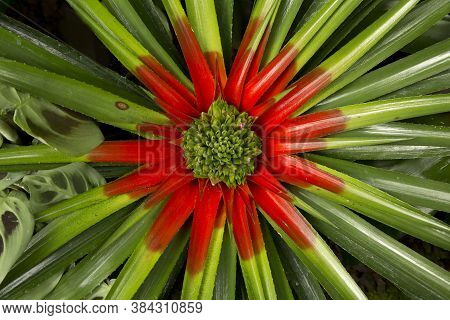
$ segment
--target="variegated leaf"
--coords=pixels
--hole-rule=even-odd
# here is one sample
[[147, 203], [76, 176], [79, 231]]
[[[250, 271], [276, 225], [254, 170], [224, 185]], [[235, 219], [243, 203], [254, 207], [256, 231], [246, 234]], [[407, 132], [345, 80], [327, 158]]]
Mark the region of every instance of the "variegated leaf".
[[97, 171], [88, 165], [83, 163], [72, 163], [72, 164], [49, 170], [42, 170], [38, 171], [34, 174], [26, 176], [22, 179], [20, 185], [24, 187], [30, 195], [30, 210], [34, 213], [41, 211], [56, 203], [74, 196], [85, 192], [90, 189], [104, 184], [105, 180]]
[[25, 249], [32, 236], [34, 225], [34, 221], [26, 203], [27, 199], [23, 193], [15, 191], [9, 193], [1, 192], [0, 195], [0, 283], [2, 282], [9, 270]]
[[[0, 83], [0, 115], [12, 117], [14, 123], [27, 133], [44, 143], [49, 145], [63, 152], [74, 155], [81, 155], [85, 154], [103, 142], [103, 135], [95, 122], [85, 117], [63, 108], [55, 105], [43, 99], [34, 97], [28, 94], [17, 91], [13, 88]], [[7, 132], [6, 139], [15, 138], [0, 122], [0, 133]], [[3, 126], [6, 130], [1, 130]]]

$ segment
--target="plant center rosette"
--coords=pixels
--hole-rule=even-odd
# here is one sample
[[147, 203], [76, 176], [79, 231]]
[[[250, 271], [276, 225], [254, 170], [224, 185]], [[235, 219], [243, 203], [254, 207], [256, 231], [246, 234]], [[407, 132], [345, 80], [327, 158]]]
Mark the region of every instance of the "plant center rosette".
[[223, 182], [229, 187], [235, 187], [244, 183], [247, 176], [252, 174], [255, 169], [256, 158], [261, 154], [261, 140], [251, 128], [255, 120], [246, 113], [241, 113], [234, 107], [220, 99], [214, 102], [210, 107], [207, 113], [202, 113], [200, 117], [194, 121], [187, 130], [183, 132], [183, 139], [182, 146], [187, 167], [192, 170], [196, 178], [208, 178], [214, 186], [219, 182]]

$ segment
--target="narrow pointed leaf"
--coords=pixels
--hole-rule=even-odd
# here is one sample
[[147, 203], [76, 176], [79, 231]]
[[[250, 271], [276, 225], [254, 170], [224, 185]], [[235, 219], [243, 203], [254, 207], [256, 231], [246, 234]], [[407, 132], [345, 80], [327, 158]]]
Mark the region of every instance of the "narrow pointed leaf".
[[248, 219], [248, 223], [251, 235], [253, 245], [255, 253], [255, 257], [258, 265], [259, 273], [263, 287], [264, 291], [265, 299], [272, 300], [277, 300], [277, 293], [275, 288], [274, 281], [272, 274], [271, 266], [269, 262], [265, 243], [261, 228], [259, 219], [254, 201], [252, 200], [247, 206]]
[[296, 16], [299, 11], [302, 4], [304, 0], [282, 0], [275, 19], [272, 29], [273, 30], [270, 35], [264, 55], [262, 65], [265, 66], [279, 53], [282, 46]]
[[[304, 70], [310, 70], [318, 65], [336, 48], [341, 47], [349, 34], [354, 34], [355, 29], [357, 29], [361, 22], [365, 20], [369, 15], [375, 15], [374, 9], [384, 0], [367, 0], [361, 2], [355, 10], [341, 23], [337, 29], [328, 33], [325, 41], [322, 47], [309, 60]], [[320, 34], [315, 38], [320, 38]], [[313, 43], [309, 44], [313, 46]]]
[[314, 151], [338, 149], [344, 148], [385, 144], [406, 140], [405, 138], [330, 138], [300, 140], [293, 141], [274, 139], [268, 139], [266, 147], [267, 149], [266, 154], [271, 157], [283, 154], [289, 154], [304, 153]]
[[155, 59], [180, 80], [187, 88], [192, 89], [192, 85], [178, 65], [160, 44], [153, 34], [148, 28], [137, 12], [133, 7], [131, 1], [127, 0], [108, 0], [104, 2], [109, 9], [114, 13], [117, 18], [128, 30], [155, 58]]
[[190, 215], [195, 206], [197, 198], [198, 188], [196, 184], [192, 183], [176, 191], [170, 198], [150, 228], [145, 236], [136, 247], [134, 251], [122, 270], [107, 297], [107, 299], [131, 299], [137, 291], [157, 262], [177, 232], [179, 231]]
[[66, 269], [74, 262], [98, 248], [107, 237], [111, 235], [124, 219], [131, 209], [126, 208], [101, 221], [74, 238], [43, 260], [37, 264], [33, 265], [32, 269], [25, 272], [14, 277], [8, 276], [8, 281], [0, 290], [0, 295], [1, 299], [10, 300], [16, 300], [26, 296], [31, 291], [56, 273]]
[[335, 133], [357, 129], [372, 125], [411, 118], [438, 113], [444, 113], [450, 111], [450, 94], [403, 98], [381, 101], [377, 101], [338, 108], [330, 110], [322, 111], [294, 118], [287, 121], [273, 132], [273, 136], [277, 137], [303, 139], [309, 139], [326, 136]]
[[[6, 59], [0, 58], [0, 80], [18, 89], [28, 92], [33, 95], [41, 97], [51, 102], [91, 117], [103, 122], [108, 123], [120, 128], [131, 131], [137, 131], [138, 125], [148, 122], [164, 125], [170, 123], [168, 119], [163, 115], [98, 88], [73, 79], [68, 78]], [[96, 104], [91, 102], [96, 100]]]
[[425, 158], [442, 157], [450, 156], [450, 148], [444, 147], [421, 145], [414, 144], [410, 145], [398, 144], [400, 145], [379, 146], [344, 148], [336, 150], [323, 151], [319, 152], [324, 155], [331, 156], [340, 159], [353, 160], [390, 160], [413, 159]]
[[378, 100], [383, 100], [403, 97], [416, 95], [415, 96], [425, 95], [446, 90], [450, 88], [450, 71], [447, 71], [437, 75], [415, 83], [393, 92], [383, 96], [379, 97]]
[[284, 267], [291, 286], [297, 297], [303, 300], [326, 300], [326, 297], [320, 284], [311, 272], [292, 250], [283, 240], [280, 236], [274, 234], [274, 240], [277, 246]]
[[331, 250], [316, 232], [290, 203], [274, 194], [252, 184], [251, 188], [253, 196], [268, 220], [275, 230], [280, 233], [285, 241], [315, 276], [328, 293], [335, 299], [365, 299], [365, 296], [344, 268]]
[[418, 5], [408, 14], [380, 41], [345, 73], [319, 94], [309, 101], [299, 110], [294, 114], [299, 114], [300, 112], [311, 108], [364, 74], [391, 55], [422, 34], [434, 24], [445, 16], [450, 10], [450, 3], [439, 0], [427, 0]]
[[107, 239], [107, 241], [94, 252], [83, 259], [73, 268], [66, 273], [54, 291], [45, 298], [50, 300], [61, 299], [81, 299], [92, 291], [116, 269], [118, 268], [131, 253], [137, 243], [143, 236], [154, 219], [161, 209], [163, 203], [149, 209], [145, 208], [145, 204], [142, 204], [132, 211], [125, 222]]
[[214, 294], [213, 298], [216, 300], [234, 300], [236, 292], [237, 251], [235, 246], [233, 237], [230, 228], [230, 223], [225, 228], [221, 254], [220, 257], [214, 288]]
[[[209, 181], [204, 183], [199, 183], [199, 197], [194, 212], [187, 262], [186, 271], [183, 284], [182, 299], [191, 300], [198, 299], [203, 290], [212, 292], [211, 288], [203, 287], [203, 277], [205, 273], [205, 268], [209, 257], [208, 250], [211, 245], [211, 239], [215, 230], [215, 223], [217, 215], [223, 212], [218, 212], [222, 194], [220, 187], [211, 185]], [[214, 282], [205, 283], [205, 286], [211, 286]], [[206, 291], [204, 298], [209, 298]], [[218, 259], [218, 254], [212, 253]]]
[[334, 80], [340, 76], [365, 54], [403, 18], [418, 2], [418, 0], [400, 0], [397, 5], [380, 18], [320, 65], [296, 82], [293, 89], [284, 97], [258, 119], [257, 123], [264, 127], [265, 131], [270, 132], [275, 127], [294, 114], [298, 114], [306, 111], [305, 104], [320, 91]]
[[79, 52], [73, 48], [46, 35], [30, 27], [8, 17], [4, 15], [0, 15], [0, 42], [2, 49], [0, 56], [59, 74], [82, 81], [110, 92], [139, 104], [149, 104], [153, 106], [154, 104], [140, 87], [124, 77], [100, 65], [85, 55]]
[[450, 184], [433, 180], [416, 177], [406, 174], [351, 162], [314, 155], [308, 155], [308, 158], [316, 162], [352, 176], [368, 183], [373, 186], [381, 189], [407, 202], [416, 206], [421, 206], [447, 212], [450, 212], [450, 195], [448, 191], [450, 188]]
[[232, 53], [233, 25], [233, 21], [234, 5], [235, 0], [215, 0], [216, 13], [217, 12], [221, 13], [217, 15], [217, 17], [222, 45], [224, 59], [227, 66], [231, 65]]
[[147, 27], [158, 41], [174, 60], [179, 65], [183, 63], [181, 55], [174, 42], [174, 38], [171, 31], [169, 19], [162, 9], [157, 5], [158, 0], [133, 0], [131, 3]]
[[[263, 101], [282, 92], [286, 92], [286, 88], [291, 81], [305, 65], [310, 59], [321, 47], [324, 42], [329, 39], [329, 37], [341, 24], [357, 7], [361, 1], [345, 1], [334, 11], [332, 15], [318, 31], [314, 35], [312, 39], [305, 45], [292, 62], [279, 77], [276, 82], [273, 83], [270, 88], [260, 100]], [[321, 1], [313, 1], [315, 3]]]
[[226, 221], [226, 207], [223, 201], [222, 201], [218, 210], [215, 221], [214, 228], [208, 250], [208, 254], [200, 292], [199, 298], [203, 300], [211, 300], [214, 295], [214, 290], [216, 282], [217, 271], [219, 266], [223, 243]]
[[241, 106], [241, 102], [243, 98], [244, 89], [252, 62], [269, 24], [275, 14], [279, 4], [279, 0], [272, 1], [264, 0], [258, 0], [255, 4], [243, 39], [241, 43], [232, 66], [227, 84], [224, 91], [224, 98], [230, 103], [236, 106]]
[[437, 126], [417, 124], [402, 122], [390, 122], [392, 123], [380, 124], [371, 126], [334, 135], [331, 137], [350, 137], [369, 137], [373, 138], [378, 137], [406, 139], [405, 144], [411, 145], [415, 144], [425, 146], [431, 146], [450, 147], [450, 128], [443, 126]]
[[11, 271], [11, 275], [19, 275], [54, 252], [63, 245], [90, 227], [117, 211], [138, 200], [127, 195], [122, 195], [111, 198], [107, 201], [99, 203], [54, 220], [47, 225], [33, 237], [27, 249], [15, 266]]
[[390, 281], [409, 296], [414, 299], [448, 299], [450, 292], [449, 288], [450, 278], [448, 272], [425, 258], [419, 254], [385, 234], [349, 210], [332, 202], [320, 198], [302, 190], [297, 190], [296, 193], [314, 210], [308, 210], [308, 217], [315, 226], [325, 235], [365, 264]]
[[197, 38], [215, 79], [220, 88], [224, 88], [226, 84], [226, 80], [227, 76], [225, 66], [222, 48], [221, 35], [219, 30], [218, 17], [216, 13], [215, 0], [188, 0], [186, 3], [187, 12], [195, 34]]
[[258, 75], [253, 78], [246, 84], [243, 99], [243, 106], [244, 110], [248, 110], [254, 106], [261, 97], [287, 68], [288, 68], [292, 61], [297, 57], [300, 52], [335, 11], [343, 1], [341, 0], [329, 0], [315, 14], [290, 40], [279, 54], [265, 67], [261, 71]]
[[209, 107], [214, 100], [216, 94], [215, 82], [205, 57], [201, 49], [200, 45], [195, 36], [191, 26], [183, 8], [179, 0], [163, 0], [164, 6], [174, 28], [186, 62], [194, 85], [197, 101], [200, 110], [207, 111]]
[[[176, 79], [137, 41], [128, 32], [98, 1], [88, 1], [82, 2], [75, 0], [69, 2], [83, 20], [94, 32], [99, 38], [124, 66], [152, 91], [159, 106], [167, 112], [174, 118], [188, 123], [191, 117], [197, 115], [195, 107], [195, 98], [191, 92], [182, 84]], [[106, 28], [105, 24], [111, 25], [112, 29]]]
[[371, 72], [361, 77], [344, 88], [331, 96], [325, 101], [321, 105], [317, 110], [323, 110], [332, 109], [341, 106], [349, 105], [369, 101], [425, 79], [450, 69], [450, 39], [436, 44], [414, 54]]
[[266, 246], [268, 259], [270, 263], [270, 267], [272, 271], [273, 280], [276, 290], [277, 299], [282, 300], [293, 300], [294, 298], [283, 266], [278, 252], [268, 226], [265, 221], [263, 224], [262, 230], [264, 237], [264, 241]]
[[244, 201], [238, 192], [235, 192], [233, 207], [232, 217], [231, 221], [234, 238], [238, 252], [241, 269], [245, 284], [247, 294], [249, 299], [254, 300], [264, 300], [265, 296], [264, 290], [259, 273], [257, 262], [255, 258], [255, 254], [248, 224], [247, 214]]
[[185, 250], [188, 242], [190, 233], [188, 228], [183, 227], [179, 233], [174, 238], [155, 265], [133, 298], [134, 299], [154, 300], [161, 299], [164, 295], [165, 292], [170, 291], [171, 287], [174, 283], [184, 264], [186, 256], [187, 250]]
[[449, 237], [450, 233], [450, 227], [442, 221], [424, 213], [414, 207], [363, 182], [324, 166], [315, 164], [307, 160], [288, 156], [281, 156], [277, 165], [277, 171], [282, 181], [304, 188], [309, 191], [333, 201], [346, 206], [389, 226], [446, 249], [450, 247]]

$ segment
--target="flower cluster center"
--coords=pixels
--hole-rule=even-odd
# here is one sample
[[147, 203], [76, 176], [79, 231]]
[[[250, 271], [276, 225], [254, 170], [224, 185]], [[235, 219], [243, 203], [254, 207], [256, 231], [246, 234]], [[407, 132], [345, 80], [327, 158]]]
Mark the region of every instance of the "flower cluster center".
[[244, 183], [246, 176], [254, 172], [256, 157], [261, 154], [261, 141], [257, 135], [251, 130], [254, 119], [246, 113], [241, 113], [234, 107], [221, 100], [217, 100], [210, 107], [208, 113], [202, 113], [200, 117], [193, 122], [188, 130], [183, 133], [183, 140], [182, 145], [188, 168], [192, 170], [196, 178], [208, 178], [214, 184], [219, 182], [223, 182], [229, 187], [235, 187], [240, 184]]

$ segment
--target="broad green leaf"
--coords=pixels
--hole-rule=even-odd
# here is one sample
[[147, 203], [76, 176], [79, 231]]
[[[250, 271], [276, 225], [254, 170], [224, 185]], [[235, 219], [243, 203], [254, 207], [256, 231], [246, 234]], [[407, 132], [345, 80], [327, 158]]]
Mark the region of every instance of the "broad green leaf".
[[105, 184], [105, 179], [94, 169], [83, 163], [73, 163], [55, 169], [39, 171], [33, 174], [25, 176], [19, 184], [24, 187], [30, 196], [30, 209], [32, 213], [36, 213], [48, 208], [53, 205], [63, 200], [71, 198], [76, 195], [83, 193], [91, 189]]
[[450, 299], [450, 276], [448, 272], [382, 232], [349, 210], [336, 204], [313, 195], [303, 190], [298, 189], [294, 192], [315, 210], [309, 210], [307, 217], [318, 230], [362, 262], [393, 283], [413, 299]]
[[4, 173], [0, 173], [0, 192], [5, 190], [7, 188], [19, 181], [28, 173], [26, 172], [2, 172]]
[[20, 299], [36, 288], [41, 284], [44, 283], [56, 273], [66, 269], [73, 263], [87, 254], [98, 248], [104, 242], [107, 237], [113, 233], [123, 220], [125, 216], [130, 210], [124, 209], [100, 222], [82, 233], [68, 242], [46, 258], [25, 272], [18, 274], [14, 277], [8, 274], [7, 284], [0, 289], [0, 298], [9, 300]]
[[46, 144], [63, 152], [74, 155], [80, 155], [85, 154], [103, 142], [103, 134], [95, 123], [91, 120], [52, 104], [43, 99], [34, 97], [26, 93], [16, 91], [13, 87], [5, 86], [0, 83], [0, 114], [6, 116], [13, 113], [12, 119], [17, 126], [35, 138]]
[[[0, 118], [0, 147], [3, 143], [4, 139], [5, 138], [11, 142], [15, 143], [19, 143], [20, 139], [15, 129], [11, 124], [4, 120]], [[0, 95], [1, 97], [1, 92]], [[1, 101], [0, 104], [1, 106]]]
[[311, 160], [339, 171], [366, 182], [373, 186], [381, 189], [395, 196], [404, 201], [414, 205], [450, 212], [450, 184], [429, 179], [421, 178], [398, 172], [396, 172], [341, 160], [314, 155], [307, 155]]
[[31, 98], [22, 100], [22, 104], [17, 108], [14, 117], [14, 121], [21, 129], [40, 141], [64, 153], [75, 155], [84, 155], [102, 143], [104, 138], [102, 133], [94, 121], [90, 119], [80, 115], [58, 107], [42, 99]]
[[0, 56], [53, 72], [62, 75], [79, 80], [108, 91], [142, 105], [149, 106], [154, 106], [154, 102], [150, 99], [143, 89], [126, 78], [102, 66], [73, 48], [7, 16], [0, 14], [0, 47], [2, 48]]
[[0, 283], [2, 282], [10, 269], [26, 248], [32, 236], [34, 227], [34, 220], [28, 208], [25, 195], [15, 191], [8, 193], [1, 192], [0, 197], [0, 279]]
[[101, 121], [129, 131], [136, 132], [139, 125], [148, 122], [163, 125], [170, 123], [169, 119], [162, 114], [141, 106], [101, 89], [74, 79], [69, 78], [20, 63], [6, 59], [0, 57], [0, 81], [4, 82], [18, 89], [47, 100], [52, 103], [63, 106], [74, 111], [81, 113]]

